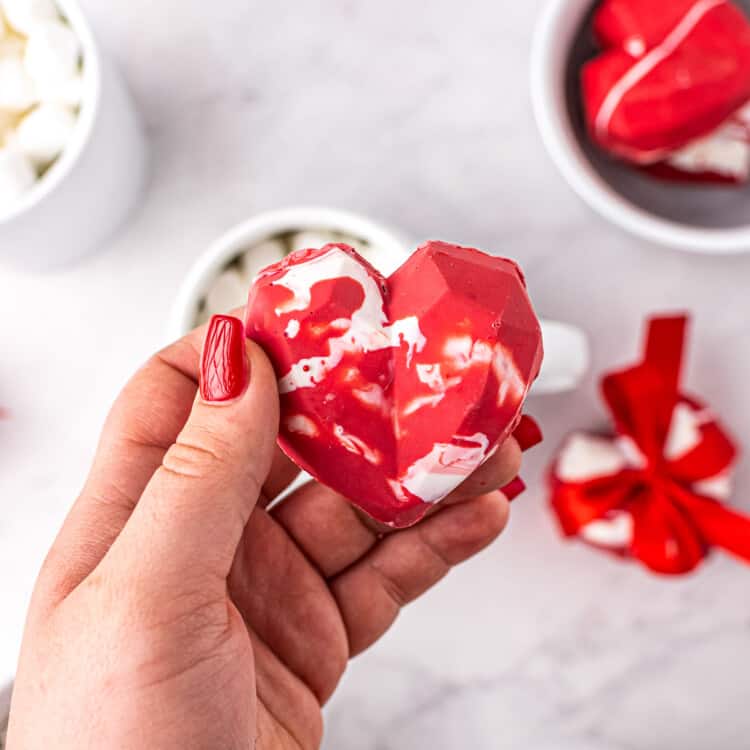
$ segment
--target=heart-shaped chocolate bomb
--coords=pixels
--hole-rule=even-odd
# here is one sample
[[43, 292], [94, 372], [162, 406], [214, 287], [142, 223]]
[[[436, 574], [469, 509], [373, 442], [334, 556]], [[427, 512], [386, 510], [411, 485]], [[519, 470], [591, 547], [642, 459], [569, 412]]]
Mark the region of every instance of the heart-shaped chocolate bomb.
[[387, 280], [347, 245], [334, 245], [298, 252], [260, 274], [249, 295], [246, 335], [263, 345], [278, 374], [282, 412], [280, 446], [298, 465], [378, 520], [396, 527], [408, 526], [423, 517], [430, 505], [440, 501], [486, 460], [515, 427], [530, 386], [540, 370], [542, 355], [541, 332], [518, 267], [511, 261], [492, 257], [476, 250], [435, 242], [423, 246]]
[[[674, 152], [711, 134], [730, 120], [750, 98], [750, 23], [741, 10], [727, 0], [604, 0], [594, 16], [594, 30], [604, 49], [603, 53], [586, 65], [582, 73], [583, 95], [588, 126], [594, 140], [606, 150], [634, 163], [650, 165], [665, 161]], [[722, 156], [702, 155], [686, 154], [685, 159], [706, 160], [706, 164], [688, 165], [694, 171], [711, 171], [711, 161]], [[679, 160], [670, 168], [680, 170]]]

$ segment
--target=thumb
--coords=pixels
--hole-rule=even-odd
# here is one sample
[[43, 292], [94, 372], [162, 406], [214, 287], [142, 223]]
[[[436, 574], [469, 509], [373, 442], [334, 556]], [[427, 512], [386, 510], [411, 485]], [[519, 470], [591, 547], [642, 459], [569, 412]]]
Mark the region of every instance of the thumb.
[[160, 581], [184, 579], [188, 572], [225, 578], [228, 574], [245, 526], [256, 504], [271, 465], [278, 428], [279, 413], [277, 383], [271, 364], [258, 346], [246, 340], [242, 321], [228, 316], [215, 316], [210, 322], [202, 351], [200, 389], [187, 422], [147, 486], [131, 517], [110, 551], [113, 565], [126, 564], [129, 571], [145, 570], [150, 574], [157, 572]]

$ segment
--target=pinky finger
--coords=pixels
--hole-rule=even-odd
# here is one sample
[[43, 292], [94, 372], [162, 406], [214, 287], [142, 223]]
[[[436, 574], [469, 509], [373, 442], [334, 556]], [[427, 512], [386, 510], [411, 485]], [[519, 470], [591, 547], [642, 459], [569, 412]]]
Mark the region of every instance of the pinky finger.
[[331, 581], [331, 589], [337, 601], [347, 631], [351, 656], [361, 652], [380, 638], [394, 622], [401, 608], [421, 595], [442, 579], [452, 567], [468, 559], [486, 547], [500, 535], [508, 520], [508, 502], [502, 493], [495, 492], [449, 507], [413, 528], [387, 537], [358, 562]]

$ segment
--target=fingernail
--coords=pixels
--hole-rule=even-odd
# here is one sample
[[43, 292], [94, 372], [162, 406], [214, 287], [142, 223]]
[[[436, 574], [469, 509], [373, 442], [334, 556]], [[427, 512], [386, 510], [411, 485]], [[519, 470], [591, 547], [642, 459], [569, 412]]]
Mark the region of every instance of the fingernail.
[[202, 355], [200, 379], [200, 389], [202, 400], [211, 403], [220, 403], [230, 401], [240, 397], [247, 387], [250, 378], [249, 367], [245, 343], [245, 333], [243, 323], [238, 319], [228, 316], [217, 315], [211, 318], [206, 336]]
[[501, 492], [505, 495], [509, 502], [511, 502], [521, 495], [527, 488], [521, 477], [516, 477], [513, 481], [501, 489]]
[[519, 444], [522, 451], [526, 451], [539, 444], [543, 441], [543, 434], [537, 422], [531, 417], [527, 415], [523, 415], [518, 425], [513, 433], [513, 436]]

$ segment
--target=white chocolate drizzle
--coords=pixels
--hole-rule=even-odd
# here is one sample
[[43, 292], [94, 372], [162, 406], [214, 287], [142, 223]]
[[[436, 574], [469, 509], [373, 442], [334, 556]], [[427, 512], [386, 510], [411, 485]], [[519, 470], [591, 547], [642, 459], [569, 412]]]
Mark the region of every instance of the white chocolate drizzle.
[[340, 425], [336, 424], [333, 429], [333, 433], [341, 445], [347, 450], [361, 456], [370, 463], [377, 465], [382, 463], [382, 457], [379, 451], [369, 446], [362, 440], [358, 437], [348, 432]]
[[454, 436], [453, 440], [473, 444], [469, 446], [463, 446], [452, 443], [436, 443], [428, 454], [415, 462], [403, 473], [400, 483], [403, 488], [426, 503], [435, 503], [442, 499], [454, 489], [465, 478], [475, 471], [486, 459], [490, 446], [489, 438], [480, 432], [470, 436]]
[[391, 348], [398, 348], [404, 343], [408, 345], [407, 364], [410, 364], [413, 353], [422, 351], [427, 340], [420, 329], [418, 319], [412, 316], [388, 325], [383, 303], [382, 292], [377, 282], [358, 261], [340, 248], [335, 246], [322, 255], [304, 263], [289, 266], [283, 276], [271, 283], [292, 290], [293, 297], [275, 309], [277, 316], [306, 309], [311, 304], [311, 290], [317, 279], [350, 278], [362, 287], [364, 297], [361, 306], [353, 312], [350, 320], [337, 319], [335, 328], [345, 328], [343, 335], [328, 339], [329, 354], [302, 359], [292, 364], [289, 372], [280, 379], [279, 386], [282, 394], [302, 388], [314, 387], [339, 365], [347, 353], [368, 352]]
[[317, 437], [319, 434], [319, 429], [312, 419], [304, 415], [297, 414], [288, 417], [285, 422], [286, 427], [289, 432], [300, 434], [309, 437]]

